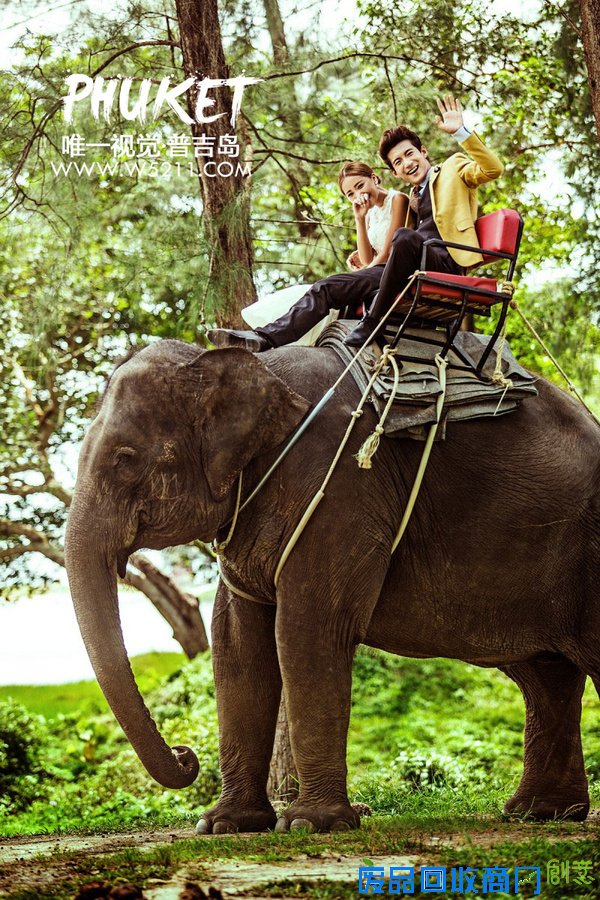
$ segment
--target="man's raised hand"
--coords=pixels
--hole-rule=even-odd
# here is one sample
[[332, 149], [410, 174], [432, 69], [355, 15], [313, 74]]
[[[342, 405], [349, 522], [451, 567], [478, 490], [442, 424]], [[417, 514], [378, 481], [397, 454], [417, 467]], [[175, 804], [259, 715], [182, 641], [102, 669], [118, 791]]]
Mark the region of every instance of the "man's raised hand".
[[446, 95], [443, 99], [437, 99], [437, 104], [442, 116], [436, 116], [435, 121], [436, 125], [442, 130], [450, 134], [455, 133], [464, 124], [463, 117], [462, 107], [459, 100], [450, 95]]

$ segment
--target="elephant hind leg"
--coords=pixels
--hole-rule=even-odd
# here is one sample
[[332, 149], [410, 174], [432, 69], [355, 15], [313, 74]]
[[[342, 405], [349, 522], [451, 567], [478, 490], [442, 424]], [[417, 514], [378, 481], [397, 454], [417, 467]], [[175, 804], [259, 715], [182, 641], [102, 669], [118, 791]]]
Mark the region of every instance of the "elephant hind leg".
[[524, 769], [521, 781], [515, 794], [506, 804], [504, 809], [507, 814], [528, 815], [536, 819], [545, 820], [558, 818], [583, 821], [589, 812], [589, 797], [580, 736], [581, 702], [586, 676], [575, 664], [562, 657], [541, 658], [501, 669], [521, 688], [526, 706], [526, 720], [524, 738]]

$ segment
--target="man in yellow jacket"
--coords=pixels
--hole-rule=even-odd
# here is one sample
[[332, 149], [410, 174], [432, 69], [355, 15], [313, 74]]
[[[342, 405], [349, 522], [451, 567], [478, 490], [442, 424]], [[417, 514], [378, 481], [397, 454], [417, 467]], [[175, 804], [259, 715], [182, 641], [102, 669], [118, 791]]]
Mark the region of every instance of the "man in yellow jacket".
[[[478, 247], [474, 223], [477, 216], [477, 186], [499, 177], [503, 170], [502, 162], [476, 136], [465, 128], [460, 102], [449, 95], [437, 101], [441, 115], [435, 118], [440, 129], [454, 136], [465, 152], [457, 152], [441, 165], [431, 166], [426, 149], [417, 135], [402, 125], [384, 132], [379, 145], [379, 154], [396, 176], [412, 186], [406, 225], [395, 233], [389, 258], [385, 265], [369, 265], [355, 272], [330, 276], [316, 283], [279, 319], [254, 331], [219, 329], [209, 332], [210, 339], [218, 346], [240, 346], [258, 352], [287, 344], [299, 339], [334, 308], [342, 309], [348, 306], [370, 305], [367, 314], [344, 341], [351, 346], [359, 346], [371, 339], [374, 329], [414, 271], [420, 268], [424, 240], [435, 238]], [[426, 269], [460, 275], [465, 268], [482, 261], [481, 254], [433, 247], [428, 250]]]
[[[379, 289], [367, 313], [344, 342], [352, 346], [360, 346], [371, 338], [378, 323], [415, 270], [420, 268], [424, 241], [436, 238], [455, 243], [478, 247], [478, 242], [474, 224], [477, 217], [477, 187], [500, 176], [504, 166], [475, 134], [465, 129], [460, 101], [448, 95], [437, 101], [441, 115], [436, 117], [436, 123], [440, 129], [453, 135], [465, 152], [455, 153], [441, 165], [432, 165], [418, 135], [403, 126], [387, 130], [380, 139], [379, 154], [397, 177], [412, 185], [406, 225], [395, 233], [389, 258], [382, 274]], [[442, 273], [462, 274], [464, 269], [482, 262], [481, 253], [434, 246], [428, 248], [425, 269]]]

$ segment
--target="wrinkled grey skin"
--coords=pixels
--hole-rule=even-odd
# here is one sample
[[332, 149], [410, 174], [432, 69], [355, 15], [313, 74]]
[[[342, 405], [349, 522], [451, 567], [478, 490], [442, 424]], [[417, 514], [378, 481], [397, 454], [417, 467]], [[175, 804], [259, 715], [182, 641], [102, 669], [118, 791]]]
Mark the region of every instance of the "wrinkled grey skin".
[[[273, 577], [280, 554], [328, 469], [358, 399], [358, 390], [349, 376], [259, 495], [242, 514], [223, 562], [228, 579], [262, 603], [240, 598], [220, 583], [213, 619], [213, 654], [219, 717], [223, 793], [217, 804], [201, 816], [200, 832], [252, 831], [274, 827], [276, 819], [265, 790], [282, 682], [301, 787], [299, 800], [278, 820], [278, 830], [306, 826], [322, 831], [358, 827], [358, 817], [347, 801], [345, 760], [353, 652], [359, 642], [411, 657], [448, 657], [501, 669], [521, 687], [526, 705], [524, 774], [506, 810], [535, 816], [585, 818], [589, 804], [580, 737], [581, 696], [587, 674], [600, 689], [599, 466], [600, 430], [578, 404], [552, 385], [540, 381], [540, 398], [527, 401], [511, 416], [450, 425], [446, 441], [434, 446], [421, 493], [404, 538], [391, 560], [390, 551], [423, 448], [413, 441], [383, 439], [371, 470], [359, 470], [353, 456], [376, 423], [371, 409], [359, 421], [321, 503], [284, 568], [276, 591]], [[84, 441], [66, 540], [67, 567], [78, 619], [97, 677], [112, 708], [146, 768], [163, 786], [178, 787], [191, 783], [198, 767], [189, 749], [166, 747], [134, 684], [123, 643], [117, 608], [116, 579], [131, 552], [223, 536], [233, 511], [239, 472], [243, 469], [246, 497], [306, 412], [337, 378], [342, 367], [332, 349], [288, 347], [255, 356], [239, 348], [209, 352], [168, 340], [143, 350], [113, 373], [99, 412]]]

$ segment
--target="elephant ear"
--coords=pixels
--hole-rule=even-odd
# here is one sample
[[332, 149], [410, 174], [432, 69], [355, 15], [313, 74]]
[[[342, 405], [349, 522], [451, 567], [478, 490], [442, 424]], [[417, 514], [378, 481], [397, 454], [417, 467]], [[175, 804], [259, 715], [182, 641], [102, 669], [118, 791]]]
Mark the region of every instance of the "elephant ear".
[[204, 352], [192, 365], [201, 382], [201, 393], [196, 395], [202, 406], [197, 412], [200, 423], [202, 463], [212, 496], [217, 501], [223, 499], [244, 467], [254, 458], [278, 446], [293, 432], [311, 406], [309, 402], [291, 389], [253, 354], [237, 347]]

